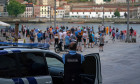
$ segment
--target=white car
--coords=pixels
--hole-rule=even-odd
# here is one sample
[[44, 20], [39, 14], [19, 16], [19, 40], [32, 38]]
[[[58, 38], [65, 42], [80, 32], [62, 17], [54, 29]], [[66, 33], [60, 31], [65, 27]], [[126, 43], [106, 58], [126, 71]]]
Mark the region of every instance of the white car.
[[[31, 48], [25, 48], [7, 47], [0, 47], [0, 84], [65, 84], [63, 83], [64, 69], [64, 64], [63, 64], [61, 56], [60, 56], [57, 54], [48, 50], [37, 49]], [[83, 70], [84, 72], [79, 76], [81, 76], [82, 84], [102, 84], [101, 65], [99, 54], [87, 54], [89, 55], [85, 55], [85, 60], [83, 63]]]

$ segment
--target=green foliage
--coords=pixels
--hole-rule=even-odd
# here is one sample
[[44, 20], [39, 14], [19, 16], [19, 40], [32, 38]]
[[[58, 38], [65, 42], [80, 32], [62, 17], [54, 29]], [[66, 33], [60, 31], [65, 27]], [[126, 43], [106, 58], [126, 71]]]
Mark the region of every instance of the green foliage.
[[120, 12], [117, 10], [119, 9], [117, 9], [114, 14], [116, 18], [117, 17], [120, 17]]
[[87, 2], [89, 0], [79, 0], [82, 2]]
[[30, 0], [23, 0], [28, 2]]
[[14, 0], [10, 0], [10, 2], [7, 6], [7, 10], [9, 14], [9, 15], [13, 15], [17, 17], [18, 15], [24, 13], [25, 9], [25, 5], [22, 4]]

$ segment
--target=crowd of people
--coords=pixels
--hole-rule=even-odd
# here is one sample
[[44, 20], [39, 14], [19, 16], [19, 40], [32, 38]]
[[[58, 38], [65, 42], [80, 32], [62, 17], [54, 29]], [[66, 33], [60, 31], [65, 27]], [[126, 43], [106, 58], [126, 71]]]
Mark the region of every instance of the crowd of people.
[[[34, 43], [37, 38], [37, 40], [38, 43], [49, 43], [47, 44], [52, 45], [54, 42], [54, 46], [56, 45], [60, 45], [62, 51], [62, 47], [64, 44], [65, 48], [69, 48], [68, 47], [71, 42], [77, 42], [77, 50], [82, 52], [82, 43], [84, 46], [84, 48], [92, 48], [96, 45], [99, 45], [99, 50], [102, 51], [103, 51], [104, 42], [106, 34], [107, 35], [108, 35], [113, 39], [111, 40], [115, 41], [115, 39], [121, 39], [119, 40], [124, 41], [126, 38], [127, 33], [126, 30], [122, 31], [121, 31], [117, 28], [116, 28], [109, 26], [99, 25], [98, 30], [98, 32], [95, 32], [94, 30], [94, 26], [90, 27], [86, 26], [79, 27], [81, 26], [75, 27], [74, 26], [71, 28], [62, 26], [54, 28], [51, 26], [45, 29], [47, 30], [43, 31], [35, 28], [34, 29], [30, 29], [30, 28], [23, 25], [22, 26], [21, 31], [19, 33], [18, 38], [21, 38], [21, 36], [28, 38], [30, 38], [30, 43]], [[130, 33], [130, 37], [136, 36], [136, 32], [131, 26]], [[12, 38], [13, 37], [15, 36], [15, 32], [14, 28], [11, 28], [10, 30]], [[3, 33], [5, 31], [1, 29], [1, 33]], [[8, 31], [7, 29], [6, 31]]]

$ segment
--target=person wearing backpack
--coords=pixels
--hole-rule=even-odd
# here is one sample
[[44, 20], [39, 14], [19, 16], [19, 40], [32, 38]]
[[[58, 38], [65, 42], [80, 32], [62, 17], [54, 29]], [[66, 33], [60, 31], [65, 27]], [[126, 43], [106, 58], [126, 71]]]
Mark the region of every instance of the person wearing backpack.
[[92, 48], [93, 41], [92, 36], [92, 32], [89, 33], [89, 38], [88, 49], [90, 45], [92, 49], [93, 47]]
[[71, 34], [70, 38], [70, 42], [75, 42], [76, 40], [76, 36], [73, 34]]
[[77, 47], [78, 51], [81, 51], [82, 53], [82, 38], [83, 40], [81, 33], [78, 33], [77, 39], [78, 43]]

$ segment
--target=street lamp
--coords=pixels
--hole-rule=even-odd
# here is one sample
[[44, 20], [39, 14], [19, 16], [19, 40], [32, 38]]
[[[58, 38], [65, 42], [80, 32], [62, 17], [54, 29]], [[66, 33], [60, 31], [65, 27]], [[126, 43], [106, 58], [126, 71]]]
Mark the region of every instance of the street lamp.
[[56, 0], [54, 0], [55, 5], [54, 8], [55, 12], [54, 21], [54, 30], [56, 27]]
[[104, 26], [104, 5], [103, 8], [103, 19], [102, 23]]
[[127, 13], [128, 11], [127, 18], [127, 35], [126, 42], [130, 42], [129, 33], [129, 20], [130, 16], [129, 5], [129, 0], [127, 0], [127, 5], [128, 3], [127, 8]]

